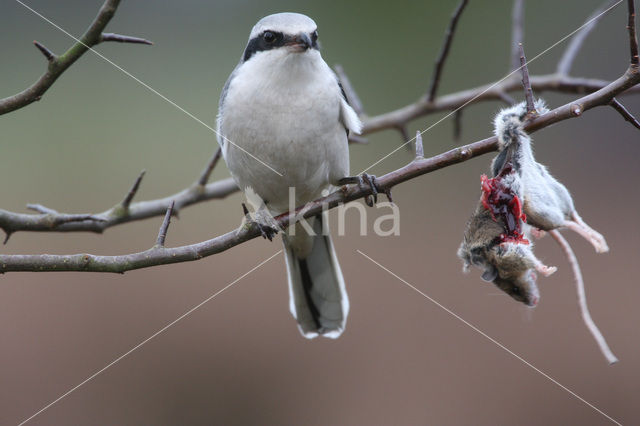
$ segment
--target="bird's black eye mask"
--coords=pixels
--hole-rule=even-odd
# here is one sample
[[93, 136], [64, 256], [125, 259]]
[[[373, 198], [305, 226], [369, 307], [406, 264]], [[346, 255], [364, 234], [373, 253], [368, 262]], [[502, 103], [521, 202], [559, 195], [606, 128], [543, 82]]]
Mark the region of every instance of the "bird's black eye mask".
[[[281, 47], [296, 40], [296, 36], [290, 35], [286, 35], [280, 32], [267, 30], [250, 40], [245, 49], [243, 57], [243, 62], [245, 62], [258, 52], [265, 51]], [[319, 50], [318, 37], [317, 30], [308, 35], [308, 39], [310, 42], [309, 48]]]

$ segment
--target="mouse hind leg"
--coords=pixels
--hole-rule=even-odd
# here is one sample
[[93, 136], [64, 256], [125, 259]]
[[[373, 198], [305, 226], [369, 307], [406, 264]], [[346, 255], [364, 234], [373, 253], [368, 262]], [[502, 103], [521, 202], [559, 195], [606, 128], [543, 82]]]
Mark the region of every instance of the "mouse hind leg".
[[572, 212], [572, 220], [565, 221], [564, 226], [577, 233], [591, 243], [597, 253], [604, 253], [610, 250], [604, 237], [584, 222], [577, 212]]

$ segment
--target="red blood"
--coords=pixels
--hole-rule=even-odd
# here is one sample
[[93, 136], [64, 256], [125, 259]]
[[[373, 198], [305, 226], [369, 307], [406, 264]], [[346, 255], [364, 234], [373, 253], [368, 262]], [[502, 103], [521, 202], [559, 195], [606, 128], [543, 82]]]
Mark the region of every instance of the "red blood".
[[497, 177], [489, 179], [486, 175], [481, 175], [481, 186], [483, 194], [481, 200], [483, 205], [491, 214], [493, 220], [497, 222], [501, 219], [504, 227], [505, 232], [500, 235], [500, 242], [512, 242], [516, 243], [529, 244], [529, 241], [525, 239], [522, 230], [522, 223], [526, 221], [526, 217], [522, 210], [522, 204], [519, 198], [508, 185], [503, 182], [503, 178], [508, 175], [515, 172], [510, 163], [507, 163]]

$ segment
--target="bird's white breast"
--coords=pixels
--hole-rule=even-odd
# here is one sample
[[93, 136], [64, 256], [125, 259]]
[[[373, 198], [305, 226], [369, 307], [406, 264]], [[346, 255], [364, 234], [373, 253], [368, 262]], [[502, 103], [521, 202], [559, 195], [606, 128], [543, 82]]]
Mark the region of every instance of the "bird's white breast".
[[[291, 53], [282, 48], [258, 53], [238, 67], [229, 85], [220, 118], [220, 129], [223, 135], [234, 143], [226, 142], [223, 152], [230, 171], [243, 190], [249, 186], [275, 210], [283, 211], [288, 208], [289, 187], [296, 187], [296, 205], [317, 198], [323, 189], [348, 174], [348, 147], [346, 130], [340, 120], [342, 96], [335, 76], [316, 50], [312, 50], [302, 53]], [[247, 151], [279, 172], [280, 176], [241, 150], [237, 146]]]

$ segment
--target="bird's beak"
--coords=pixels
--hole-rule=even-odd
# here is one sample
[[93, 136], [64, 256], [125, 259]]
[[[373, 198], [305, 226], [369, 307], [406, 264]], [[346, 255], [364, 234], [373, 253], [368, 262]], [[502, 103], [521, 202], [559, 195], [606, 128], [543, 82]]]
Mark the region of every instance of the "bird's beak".
[[285, 44], [291, 52], [304, 52], [312, 46], [312, 42], [310, 38], [307, 33], [304, 33], [291, 37]]

